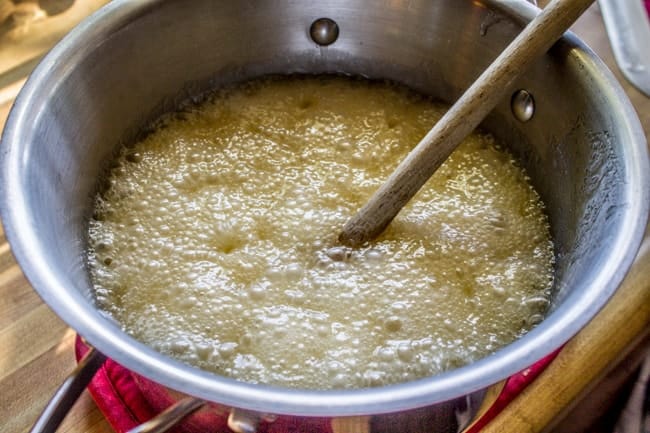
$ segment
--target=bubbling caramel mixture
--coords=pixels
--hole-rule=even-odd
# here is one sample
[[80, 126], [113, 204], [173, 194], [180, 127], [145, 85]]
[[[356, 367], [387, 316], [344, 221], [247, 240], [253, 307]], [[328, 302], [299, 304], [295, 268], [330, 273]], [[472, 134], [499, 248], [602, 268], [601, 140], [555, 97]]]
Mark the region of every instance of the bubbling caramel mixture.
[[206, 102], [162, 119], [155, 132], [136, 145], [124, 148], [106, 180], [109, 186], [97, 196], [95, 213], [89, 224], [89, 265], [99, 307], [120, 322], [128, 333], [163, 353], [206, 370], [248, 382], [317, 389], [371, 387], [418, 379], [470, 363], [517, 339], [541, 320], [548, 305], [552, 281], [553, 251], [542, 203], [513, 159], [488, 135], [476, 133], [465, 141], [379, 239], [357, 250], [337, 245], [339, 231], [446, 109], [394, 84], [335, 77], [292, 77], [260, 80], [219, 91]]

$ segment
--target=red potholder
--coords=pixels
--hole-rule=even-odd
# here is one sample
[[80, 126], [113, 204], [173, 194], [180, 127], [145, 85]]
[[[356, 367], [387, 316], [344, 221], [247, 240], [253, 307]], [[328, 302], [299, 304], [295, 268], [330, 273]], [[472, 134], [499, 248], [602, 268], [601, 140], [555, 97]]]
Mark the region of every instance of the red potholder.
[[[143, 394], [139, 385], [131, 372], [109, 358], [98, 371], [89, 385], [88, 389], [100, 410], [117, 433], [124, 433], [156, 415], [157, 411]], [[494, 402], [464, 433], [477, 433], [495, 417], [529, 384], [549, 365], [559, 351], [556, 351], [523, 371], [510, 377]], [[263, 423], [260, 427], [260, 433], [332, 433], [331, 420], [327, 418], [312, 418], [280, 417], [272, 423]], [[213, 415], [211, 419], [210, 432], [228, 432], [226, 417], [220, 418]], [[77, 360], [81, 359], [89, 349], [78, 336], [74, 350]], [[190, 423], [184, 423], [172, 431], [178, 433], [201, 433]]]

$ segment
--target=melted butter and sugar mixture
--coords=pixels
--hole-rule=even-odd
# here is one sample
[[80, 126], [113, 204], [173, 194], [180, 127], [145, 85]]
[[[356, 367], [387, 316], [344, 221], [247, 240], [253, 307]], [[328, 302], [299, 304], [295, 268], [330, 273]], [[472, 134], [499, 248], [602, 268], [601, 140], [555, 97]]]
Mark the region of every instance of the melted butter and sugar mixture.
[[477, 133], [467, 138], [381, 236], [367, 246], [352, 250], [336, 243], [339, 231], [447, 108], [396, 85], [337, 77], [295, 77], [259, 80], [218, 91], [206, 101], [164, 118], [145, 140], [124, 148], [107, 177], [107, 188], [97, 196], [95, 213], [89, 224], [89, 265], [99, 307], [120, 322], [129, 334], [165, 354], [210, 371], [244, 381], [300, 388], [361, 388], [410, 381], [470, 363], [517, 339], [541, 320], [549, 302], [552, 282], [553, 250], [543, 206], [523, 171], [490, 135]]

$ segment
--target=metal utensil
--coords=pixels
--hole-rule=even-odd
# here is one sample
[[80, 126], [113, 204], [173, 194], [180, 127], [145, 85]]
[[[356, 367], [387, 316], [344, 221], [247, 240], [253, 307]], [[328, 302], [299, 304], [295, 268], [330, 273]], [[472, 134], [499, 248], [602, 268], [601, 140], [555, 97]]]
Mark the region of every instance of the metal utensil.
[[620, 1], [616, 0], [598, 0], [612, 49], [617, 63], [626, 79], [640, 91], [650, 97], [650, 20], [641, 0]]

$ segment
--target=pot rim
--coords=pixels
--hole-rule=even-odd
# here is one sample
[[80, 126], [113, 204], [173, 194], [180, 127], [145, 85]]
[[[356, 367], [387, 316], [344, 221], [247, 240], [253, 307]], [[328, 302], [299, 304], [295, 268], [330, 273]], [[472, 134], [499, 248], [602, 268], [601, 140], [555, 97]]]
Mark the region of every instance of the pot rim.
[[[610, 247], [609, 259], [580, 295], [581, 302], [565, 302], [552, 313], [558, 320], [547, 320], [518, 340], [493, 354], [471, 364], [430, 378], [377, 388], [325, 391], [294, 389], [244, 383], [203, 371], [166, 357], [130, 337], [94, 308], [90, 308], [88, 299], [78, 292], [65, 287], [56, 274], [47, 264], [47, 252], [33, 246], [39, 245], [37, 233], [23, 228], [30, 219], [25, 192], [21, 191], [18, 174], [28, 155], [20, 154], [21, 131], [29, 127], [28, 118], [50, 92], [46, 89], [54, 71], [60, 71], [91, 51], [95, 43], [156, 5], [158, 0], [131, 1], [114, 0], [73, 29], [43, 60], [32, 74], [17, 98], [5, 126], [0, 157], [0, 213], [11, 248], [26, 277], [45, 302], [67, 323], [100, 351], [127, 368], [156, 382], [191, 395], [230, 406], [262, 412], [307, 416], [347, 416], [386, 413], [426, 406], [473, 393], [494, 384], [527, 367], [557, 349], [582, 328], [603, 306], [619, 285], [633, 260], [643, 235], [648, 214], [649, 166], [644, 134], [633, 107], [611, 72], [583, 42], [569, 32], [563, 39], [574, 48], [570, 55], [577, 56], [609, 99], [614, 113], [620, 113], [618, 123], [629, 143], [624, 152], [626, 159], [625, 188], [627, 208], [621, 234]], [[522, 23], [532, 20], [538, 9], [523, 0], [496, 1], [487, 0], [487, 6], [498, 9]]]

